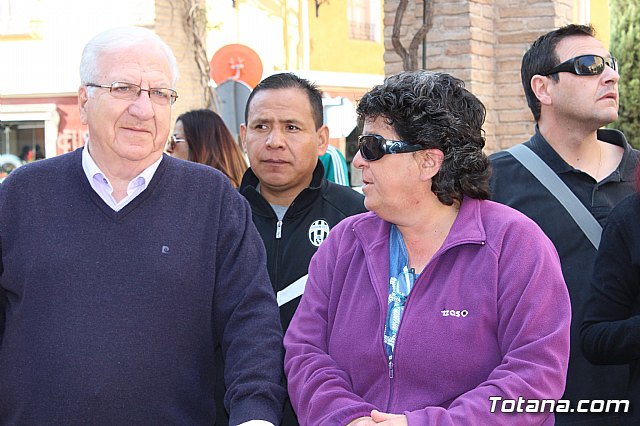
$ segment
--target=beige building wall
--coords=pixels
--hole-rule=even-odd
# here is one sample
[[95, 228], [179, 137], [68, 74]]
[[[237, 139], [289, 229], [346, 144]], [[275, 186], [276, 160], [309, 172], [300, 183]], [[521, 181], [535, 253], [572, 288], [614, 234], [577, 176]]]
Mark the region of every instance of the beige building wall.
[[[173, 107], [172, 117], [174, 121], [182, 113], [192, 109], [208, 107], [205, 95], [206, 87], [201, 77], [201, 73], [196, 62], [196, 44], [194, 40], [195, 34], [192, 26], [187, 24], [187, 1], [155, 0], [155, 23], [154, 30], [172, 49], [177, 59], [179, 71], [179, 78], [177, 86], [179, 97]], [[208, 59], [205, 52], [205, 63], [208, 67]], [[202, 11], [206, 10], [204, 3], [201, 3]], [[206, 69], [206, 79], [208, 82], [208, 68]]]
[[[527, 106], [520, 80], [520, 66], [522, 55], [537, 36], [573, 21], [574, 0], [529, 0], [525, 5], [519, 0], [434, 0], [433, 25], [427, 36], [426, 70], [447, 72], [465, 81], [467, 88], [482, 100], [487, 108], [486, 127], [487, 152], [493, 152], [526, 140], [532, 135], [534, 123], [532, 115]], [[402, 70], [401, 58], [393, 49], [391, 41], [392, 27], [399, 0], [385, 0], [385, 74], [389, 75]], [[422, 24], [422, 1], [410, 1], [404, 19], [401, 33], [403, 45], [408, 46], [413, 35]]]
[[[118, 25], [140, 25], [154, 30], [173, 48], [178, 60], [181, 77], [177, 87], [180, 97], [174, 108], [174, 117], [189, 109], [206, 107], [206, 87], [196, 61], [191, 26], [185, 25], [186, 5], [196, 1], [207, 12], [208, 21], [205, 54], [208, 60], [219, 47], [231, 43], [244, 43], [260, 54], [264, 67], [264, 76], [283, 70], [294, 70], [355, 102], [360, 92], [382, 81], [378, 70], [384, 66], [384, 74], [388, 75], [402, 70], [401, 61], [391, 45], [392, 27], [399, 0], [383, 0], [384, 54], [380, 59], [377, 42], [341, 42], [337, 36], [344, 37], [347, 0], [321, 3], [319, 18], [315, 17], [314, 0], [147, 0], [64, 0], [66, 7], [60, 9], [58, 0], [15, 0], [13, 4], [21, 6], [12, 22], [19, 24], [14, 31], [0, 26], [0, 49], [5, 57], [11, 58], [11, 67], [0, 67], [0, 113], [6, 114], [23, 107], [8, 104], [32, 103], [29, 99], [35, 98], [47, 108], [55, 106], [57, 97], [74, 98], [79, 84], [78, 66], [81, 50], [87, 40], [101, 30]], [[533, 130], [532, 117], [526, 105], [519, 78], [520, 60], [525, 49], [538, 35], [569, 22], [593, 22], [604, 42], [608, 40], [608, 6], [606, 0], [435, 0], [433, 26], [427, 35], [426, 69], [449, 72], [467, 82], [467, 87], [481, 98], [488, 110], [486, 125], [487, 151], [494, 151], [527, 139]], [[402, 29], [405, 47], [422, 22], [422, 0], [410, 0]], [[76, 139], [81, 141], [84, 130], [75, 124], [77, 112], [59, 122], [59, 132], [73, 131]], [[46, 143], [47, 156], [57, 153], [55, 136]]]

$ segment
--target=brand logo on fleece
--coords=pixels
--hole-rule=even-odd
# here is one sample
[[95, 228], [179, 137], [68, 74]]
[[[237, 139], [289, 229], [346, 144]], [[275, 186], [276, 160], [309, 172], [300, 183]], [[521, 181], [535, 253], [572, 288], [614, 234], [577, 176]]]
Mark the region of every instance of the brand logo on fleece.
[[328, 224], [324, 219], [320, 219], [313, 222], [310, 227], [308, 234], [309, 240], [314, 246], [318, 247], [324, 240], [327, 236], [330, 229]]
[[443, 317], [449, 317], [447, 316], [454, 317], [465, 317], [470, 313], [466, 310], [462, 310], [442, 309], [441, 312]]
[[161, 249], [161, 251], [164, 255], [165, 254], [169, 253], [170, 250], [168, 246], [164, 246], [164, 244]]

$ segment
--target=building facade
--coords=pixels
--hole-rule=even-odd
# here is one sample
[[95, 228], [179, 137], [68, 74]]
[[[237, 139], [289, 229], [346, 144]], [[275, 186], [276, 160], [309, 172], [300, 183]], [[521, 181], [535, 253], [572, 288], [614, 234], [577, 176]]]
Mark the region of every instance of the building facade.
[[[534, 121], [525, 99], [520, 77], [520, 67], [522, 56], [530, 44], [541, 34], [570, 23], [592, 23], [602, 41], [607, 45], [609, 41], [609, 20], [607, 0], [430, 0], [434, 9], [432, 26], [426, 36], [426, 57], [419, 51], [419, 61], [427, 70], [447, 72], [465, 81], [468, 89], [482, 100], [487, 108], [485, 128], [488, 152], [494, 152], [527, 140], [533, 132]], [[395, 51], [391, 41], [392, 27], [400, 0], [385, 0], [385, 74], [392, 74], [402, 70], [402, 60]], [[404, 46], [408, 46], [413, 36], [423, 23], [423, 0], [410, 0], [402, 24], [401, 39]]]
[[[216, 53], [231, 45], [243, 45], [254, 52], [261, 67], [257, 80], [280, 71], [292, 71], [317, 83], [325, 94], [332, 140], [349, 158], [354, 154], [354, 105], [363, 93], [389, 75], [402, 69], [401, 60], [391, 45], [390, 36], [399, 0], [110, 0], [0, 0], [0, 51], [4, 65], [0, 69], [0, 155], [12, 155], [26, 161], [63, 154], [83, 145], [88, 137], [86, 128], [81, 125], [77, 107], [78, 69], [82, 46], [97, 32], [117, 25], [137, 25], [153, 29], [172, 47], [177, 57], [181, 76], [177, 87], [180, 97], [174, 108], [174, 116], [193, 108], [220, 107], [215, 81], [211, 79], [211, 66], [220, 69], [245, 61], [241, 56], [228, 63], [211, 63]], [[519, 83], [519, 62], [526, 46], [541, 33], [569, 22], [593, 22], [603, 40], [608, 44], [608, 6], [606, 0], [434, 0], [433, 26], [427, 35], [425, 65], [427, 69], [450, 72], [466, 81], [469, 89], [482, 99], [488, 110], [486, 129], [489, 152], [523, 141], [532, 132], [532, 121]], [[422, 22], [422, 0], [409, 0], [401, 34], [405, 46]], [[246, 71], [257, 71], [246, 61]]]
[[[216, 107], [215, 83], [210, 77], [210, 60], [219, 49], [231, 44], [242, 44], [256, 52], [262, 67], [258, 79], [279, 71], [294, 71], [317, 83], [325, 92], [331, 108], [342, 104], [334, 99], [345, 99], [352, 104], [370, 87], [382, 81], [384, 74], [383, 51], [382, 0], [348, 0], [340, 2], [305, 0], [0, 0], [0, 49], [3, 58], [12, 58], [10, 66], [0, 67], [0, 155], [9, 154], [29, 160], [53, 156], [68, 152], [84, 144], [88, 136], [86, 128], [81, 125], [77, 107], [78, 69], [82, 46], [96, 33], [113, 26], [136, 25], [152, 29], [172, 47], [178, 60], [180, 77], [177, 88], [180, 98], [174, 106], [174, 116], [193, 108]], [[337, 140], [344, 139], [342, 126], [334, 126]]]

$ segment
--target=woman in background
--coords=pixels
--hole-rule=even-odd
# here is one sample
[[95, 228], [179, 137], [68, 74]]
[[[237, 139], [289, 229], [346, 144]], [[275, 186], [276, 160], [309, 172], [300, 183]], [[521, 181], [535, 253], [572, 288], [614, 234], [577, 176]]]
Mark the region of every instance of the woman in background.
[[174, 157], [211, 166], [219, 170], [227, 176], [236, 189], [239, 185], [243, 175], [248, 166], [245, 159], [238, 145], [234, 140], [229, 130], [219, 115], [209, 109], [198, 109], [185, 112], [177, 118], [173, 133], [167, 145], [167, 153]]

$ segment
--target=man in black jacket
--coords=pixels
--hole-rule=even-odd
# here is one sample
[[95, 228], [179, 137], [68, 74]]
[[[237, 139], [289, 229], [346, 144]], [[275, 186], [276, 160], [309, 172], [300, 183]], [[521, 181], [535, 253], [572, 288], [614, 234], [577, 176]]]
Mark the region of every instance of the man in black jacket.
[[[282, 327], [286, 330], [298, 306], [306, 283], [309, 261], [332, 227], [346, 217], [366, 211], [363, 196], [350, 188], [332, 183], [323, 178], [324, 170], [318, 157], [324, 154], [328, 146], [329, 128], [323, 124], [322, 93], [311, 83], [290, 73], [282, 73], [268, 77], [256, 86], [248, 99], [245, 114], [245, 124], [241, 125], [240, 134], [243, 145], [248, 154], [251, 168], [245, 173], [239, 191], [250, 203], [254, 222], [260, 233], [266, 248], [269, 275], [280, 307]], [[290, 426], [299, 424], [287, 399], [282, 425]]]

